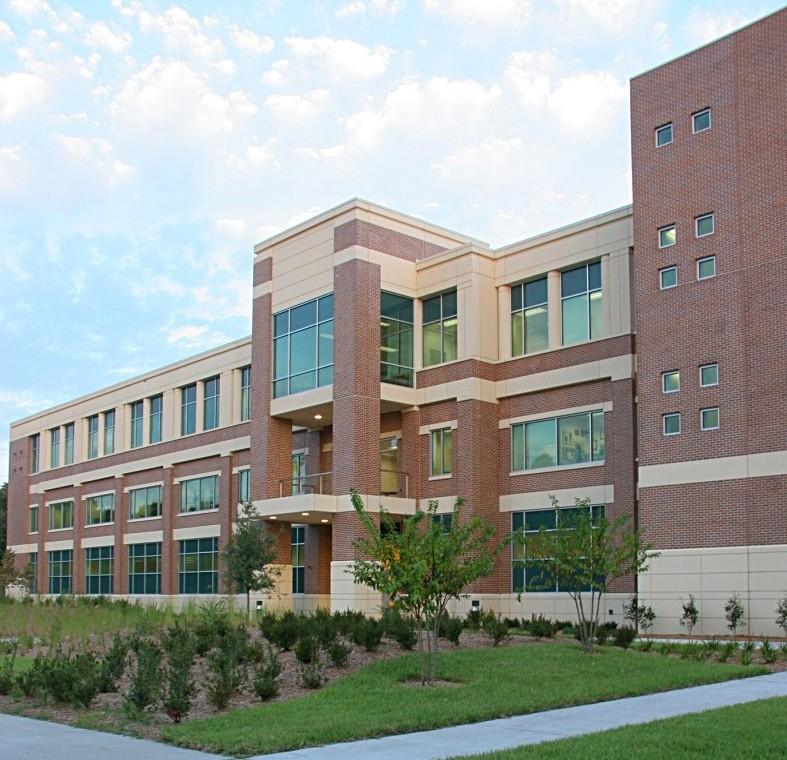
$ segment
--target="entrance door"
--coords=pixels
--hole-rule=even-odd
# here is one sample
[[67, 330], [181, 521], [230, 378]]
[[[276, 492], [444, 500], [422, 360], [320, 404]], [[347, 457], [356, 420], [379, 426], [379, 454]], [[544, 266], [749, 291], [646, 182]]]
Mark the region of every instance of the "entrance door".
[[292, 495], [302, 494], [307, 492], [305, 453], [296, 453], [292, 455]]

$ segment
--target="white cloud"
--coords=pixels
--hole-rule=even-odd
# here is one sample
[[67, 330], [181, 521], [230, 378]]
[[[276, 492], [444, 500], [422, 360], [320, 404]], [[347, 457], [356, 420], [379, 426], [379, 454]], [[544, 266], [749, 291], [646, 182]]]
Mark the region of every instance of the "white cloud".
[[235, 239], [244, 238], [247, 233], [248, 226], [246, 221], [232, 218], [222, 218], [217, 220], [214, 224], [216, 231], [222, 236]]
[[45, 101], [47, 93], [46, 83], [39, 77], [28, 73], [17, 72], [4, 76], [0, 76], [0, 122], [9, 121], [38, 106]]
[[185, 294], [186, 289], [182, 283], [171, 278], [165, 274], [158, 273], [155, 277], [135, 278], [130, 282], [131, 293], [134, 297], [141, 300], [145, 300], [151, 296], [165, 295], [171, 298], [180, 298]]
[[242, 116], [250, 116], [256, 114], [259, 110], [249, 93], [242, 91], [235, 91], [229, 94], [229, 101], [236, 113]]
[[15, 38], [15, 36], [10, 26], [6, 23], [0, 20], [0, 44], [11, 40]]
[[200, 140], [214, 138], [229, 133], [234, 127], [239, 118], [253, 113], [250, 97], [243, 93], [234, 93], [228, 98], [211, 91], [202, 76], [186, 63], [179, 61], [165, 62], [157, 58], [126, 82], [112, 102], [110, 109], [119, 122], [141, 131], [173, 137]]
[[362, 14], [366, 13], [366, 4], [361, 0], [355, 0], [349, 2], [339, 8], [335, 11], [335, 15], [340, 18]]
[[255, 143], [247, 146], [241, 157], [233, 153], [227, 155], [226, 162], [227, 166], [234, 169], [266, 168], [277, 172], [280, 168], [279, 163], [272, 151], [268, 146]]
[[456, 23], [464, 26], [475, 27], [479, 26], [504, 29], [523, 25], [530, 17], [533, 3], [529, 0], [424, 0], [424, 4], [427, 10], [438, 13]]
[[312, 118], [318, 114], [331, 98], [329, 92], [323, 89], [319, 89], [300, 95], [281, 95], [277, 94], [271, 95], [265, 101], [266, 105], [277, 119], [291, 123], [299, 123]]
[[54, 14], [48, 3], [43, 0], [8, 0], [7, 5], [16, 13], [30, 19], [40, 15], [48, 15], [53, 16]]
[[544, 107], [549, 96], [551, 81], [551, 73], [556, 63], [554, 54], [549, 51], [536, 52], [520, 51], [511, 55], [504, 73], [504, 79], [517, 95], [522, 103], [526, 108], [537, 109]]
[[68, 158], [75, 163], [83, 167], [90, 167], [99, 174], [106, 183], [111, 186], [121, 183], [131, 178], [134, 173], [133, 167], [115, 157], [111, 143], [105, 139], [95, 138], [84, 138], [62, 135], [54, 135], [55, 139]]
[[391, 48], [379, 45], [373, 48], [365, 46], [355, 41], [324, 36], [310, 38], [304, 37], [285, 37], [285, 42], [297, 59], [317, 59], [331, 75], [337, 78], [348, 78], [366, 80], [379, 76], [386, 71], [391, 57], [394, 52]]
[[620, 108], [625, 105], [628, 93], [628, 87], [608, 72], [584, 72], [561, 79], [557, 86], [550, 96], [548, 107], [565, 131], [573, 135], [586, 135], [602, 131]]
[[204, 59], [221, 58], [224, 54], [224, 46], [220, 40], [206, 35], [199, 20], [180, 7], [173, 7], [161, 13], [149, 11], [139, 4], [133, 3], [123, 7], [126, 15], [136, 16], [141, 30], [147, 33], [160, 33], [168, 50], [179, 52], [185, 52], [196, 57]]
[[23, 158], [21, 145], [16, 145], [12, 146], [0, 146], [0, 191], [7, 191], [15, 189], [23, 179], [26, 172], [27, 166]]
[[521, 138], [513, 138], [507, 139], [494, 136], [485, 139], [479, 144], [459, 148], [432, 165], [442, 181], [463, 182], [491, 181], [496, 183], [501, 181], [503, 177], [510, 175], [514, 168], [515, 161], [523, 152], [525, 144]]
[[613, 33], [631, 33], [631, 27], [643, 19], [652, 16], [662, 4], [661, 0], [558, 0], [558, 5], [564, 12], [564, 20], [581, 27], [582, 31], [586, 31], [588, 21]]
[[685, 25], [686, 36], [696, 45], [704, 44], [723, 36], [743, 26], [752, 20], [753, 15], [737, 11], [723, 12], [716, 10], [711, 11], [693, 7], [689, 13]]
[[88, 28], [84, 38], [85, 43], [91, 47], [105, 50], [116, 55], [120, 55], [130, 48], [132, 42], [132, 38], [130, 34], [111, 27], [106, 23], [102, 21], [92, 23]]
[[271, 86], [279, 86], [283, 84], [287, 81], [287, 74], [291, 64], [285, 59], [279, 59], [274, 62], [269, 70], [263, 73], [262, 78], [263, 82]]
[[272, 53], [274, 47], [274, 42], [271, 37], [264, 35], [259, 35], [252, 31], [247, 29], [241, 29], [236, 26], [230, 27], [230, 35], [234, 43], [238, 49], [245, 53], [256, 55]]

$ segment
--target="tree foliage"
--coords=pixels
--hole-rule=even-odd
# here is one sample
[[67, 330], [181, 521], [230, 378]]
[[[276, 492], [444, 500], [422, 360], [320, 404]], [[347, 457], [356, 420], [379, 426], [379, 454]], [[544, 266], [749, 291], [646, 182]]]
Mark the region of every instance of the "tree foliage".
[[236, 589], [246, 595], [247, 614], [250, 614], [250, 595], [252, 591], [264, 591], [273, 588], [279, 575], [278, 569], [270, 567], [277, 557], [275, 536], [269, 534], [250, 503], [244, 503], [236, 523], [235, 531], [230, 537], [223, 551], [222, 562], [225, 579], [230, 590]]
[[390, 605], [417, 622], [422, 682], [431, 684], [436, 674], [436, 656], [439, 625], [450, 600], [459, 598], [472, 582], [491, 573], [496, 558], [509, 543], [509, 536], [494, 544], [495, 528], [477, 517], [461, 520], [459, 514], [464, 500], [456, 499], [451, 526], [447, 531], [436, 519], [437, 501], [429, 501], [427, 511], [418, 510], [414, 515], [406, 517], [399, 528], [388, 513], [381, 507], [378, 521], [366, 509], [358, 493], [352, 492], [352, 503], [363, 527], [364, 535], [355, 545], [358, 554], [364, 558], [355, 561], [351, 571], [356, 583], [366, 585], [387, 597]]
[[[551, 584], [558, 583], [558, 588], [568, 593], [574, 603], [579, 625], [579, 636], [584, 651], [591, 653], [599, 624], [602, 599], [615, 579], [640, 573], [647, 569], [649, 559], [657, 555], [641, 539], [640, 533], [629, 526], [629, 517], [625, 516], [610, 522], [604, 516], [592, 516], [589, 500], [576, 500], [574, 509], [561, 510], [557, 499], [550, 497], [557, 514], [555, 529], [547, 531], [542, 527], [538, 534], [528, 535], [526, 549], [527, 561], [537, 561]], [[521, 533], [516, 540], [525, 540]]]

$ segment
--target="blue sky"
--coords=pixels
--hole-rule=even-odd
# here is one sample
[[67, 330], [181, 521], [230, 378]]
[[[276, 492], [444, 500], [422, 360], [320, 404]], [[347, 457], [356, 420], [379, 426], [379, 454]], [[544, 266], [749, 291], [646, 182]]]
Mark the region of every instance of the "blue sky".
[[256, 241], [352, 196], [362, 196], [500, 245], [629, 202], [628, 78], [779, 8], [779, 2], [673, 2], [654, 0], [281, 0], [167, 3], [130, 0], [65, 4], [43, 0], [0, 0], [0, 284], [0, 481], [6, 472], [9, 421], [250, 332], [251, 250]]

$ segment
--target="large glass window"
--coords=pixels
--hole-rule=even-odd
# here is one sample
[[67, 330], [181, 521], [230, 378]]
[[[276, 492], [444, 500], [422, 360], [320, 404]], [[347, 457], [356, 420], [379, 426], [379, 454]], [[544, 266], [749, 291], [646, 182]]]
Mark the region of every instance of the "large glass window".
[[278, 313], [274, 317], [273, 397], [281, 397], [333, 384], [333, 342], [334, 334], [333, 311], [333, 294], [322, 297]]
[[104, 413], [104, 445], [103, 449], [104, 455], [109, 455], [114, 453], [115, 414], [115, 410], [109, 410]]
[[113, 593], [113, 560], [114, 550], [113, 546], [87, 548], [85, 552], [85, 569], [86, 593], [106, 595]]
[[203, 430], [209, 430], [219, 427], [220, 378], [217, 376], [203, 382], [204, 393], [203, 406]]
[[130, 405], [131, 414], [130, 415], [130, 448], [136, 448], [143, 445], [144, 405], [143, 401], [137, 401]]
[[399, 466], [398, 462], [399, 440], [396, 436], [388, 436], [380, 439], [380, 491], [381, 495], [396, 495], [399, 490]]
[[40, 434], [34, 434], [30, 440], [31, 451], [30, 470], [31, 474], [34, 474], [38, 472], [40, 468]]
[[516, 357], [538, 351], [548, 349], [548, 301], [547, 278], [545, 277], [534, 281], [517, 285], [511, 288], [511, 311], [512, 355]]
[[161, 442], [162, 438], [163, 412], [163, 395], [159, 394], [150, 398], [150, 417], [149, 442], [153, 444]]
[[49, 514], [49, 531], [56, 530], [68, 529], [73, 527], [73, 516], [74, 504], [73, 500], [50, 503], [48, 508]]
[[512, 425], [512, 471], [517, 472], [525, 470], [574, 465], [605, 460], [604, 429], [604, 412], [599, 410], [534, 421]]
[[238, 472], [238, 501], [243, 504], [250, 502], [250, 469], [243, 469]]
[[94, 525], [112, 523], [114, 519], [114, 493], [108, 493], [94, 496], [91, 496], [86, 499], [86, 525]]
[[129, 490], [129, 520], [157, 517], [161, 516], [162, 501], [162, 486], [156, 485]]
[[93, 459], [99, 456], [99, 419], [98, 415], [93, 415], [87, 418], [87, 459]]
[[393, 293], [381, 292], [381, 341], [380, 345], [381, 381], [411, 387], [413, 386], [413, 300]]
[[197, 387], [195, 382], [191, 384], [181, 388], [181, 435], [183, 436], [192, 434], [196, 432], [196, 397]]
[[453, 453], [452, 438], [452, 428], [443, 428], [445, 429], [432, 430], [430, 436], [430, 472], [432, 477], [448, 475], [452, 474]]
[[219, 479], [217, 475], [180, 481], [180, 512], [185, 513], [215, 509], [219, 509]]
[[423, 366], [426, 367], [457, 359], [458, 352], [457, 311], [457, 291], [453, 290], [423, 300], [422, 305], [423, 327]]
[[245, 421], [250, 419], [251, 401], [251, 367], [248, 366], [241, 369], [240, 407], [240, 420]]
[[307, 492], [306, 463], [305, 454], [302, 452], [292, 453], [291, 460], [292, 484], [292, 495], [302, 494]]
[[30, 566], [31, 572], [30, 586], [29, 591], [33, 594], [37, 593], [38, 589], [38, 552], [31, 552], [28, 556], [28, 562]]
[[74, 436], [75, 428], [74, 423], [69, 423], [64, 426], [64, 438], [65, 442], [64, 457], [64, 465], [69, 465], [73, 463], [74, 459]]
[[179, 541], [179, 594], [213, 594], [218, 593], [218, 538], [203, 538]]
[[55, 428], [50, 430], [50, 468], [56, 468], [60, 466], [60, 428]]
[[38, 533], [39, 529], [39, 506], [31, 506], [29, 512], [29, 533]]
[[600, 262], [593, 262], [561, 273], [562, 321], [563, 345], [570, 345], [602, 337], [603, 333], [602, 287]]
[[556, 592], [569, 590], [560, 586], [557, 580], [551, 577], [544, 567], [543, 561], [527, 559], [527, 541], [529, 535], [538, 534], [542, 527], [547, 531], [555, 531], [558, 521], [574, 520], [584, 510], [588, 510], [594, 522], [604, 516], [605, 507], [601, 505], [584, 507], [570, 507], [558, 509], [547, 509], [512, 513], [512, 532], [521, 535], [522, 539], [514, 540], [512, 556], [512, 591], [518, 593], [523, 591], [534, 592]]
[[128, 545], [128, 594], [161, 594], [161, 542], [133, 544]]
[[292, 574], [292, 593], [297, 594], [305, 593], [305, 526], [292, 526], [291, 531], [291, 552]]
[[69, 549], [67, 550], [58, 550], [48, 552], [48, 593], [53, 594], [70, 594], [72, 591], [72, 582], [73, 550]]

